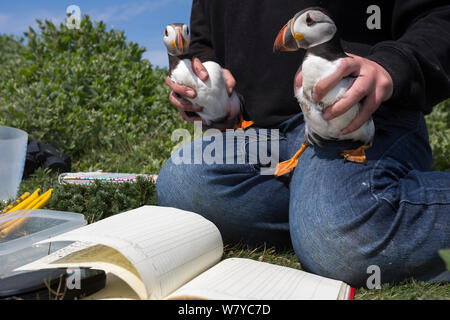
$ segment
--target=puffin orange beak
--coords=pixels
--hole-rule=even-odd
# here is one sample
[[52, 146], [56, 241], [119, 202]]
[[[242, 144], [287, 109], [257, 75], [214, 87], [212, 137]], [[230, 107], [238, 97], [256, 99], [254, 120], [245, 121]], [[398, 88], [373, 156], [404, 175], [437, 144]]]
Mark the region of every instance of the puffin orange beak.
[[296, 40], [302, 40], [304, 36], [299, 33], [293, 35], [291, 29], [292, 24], [294, 19], [291, 19], [279, 32], [274, 43], [273, 52], [276, 53], [280, 52], [297, 51], [299, 47]]
[[184, 50], [184, 41], [181, 33], [181, 29], [179, 28], [177, 28], [177, 33], [176, 46], [179, 52], [179, 54], [183, 54]]

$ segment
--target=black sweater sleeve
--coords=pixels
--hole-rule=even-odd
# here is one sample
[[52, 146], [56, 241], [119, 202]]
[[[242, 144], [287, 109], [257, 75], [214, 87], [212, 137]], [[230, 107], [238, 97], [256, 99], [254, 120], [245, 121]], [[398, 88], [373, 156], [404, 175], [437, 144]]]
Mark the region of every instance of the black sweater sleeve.
[[393, 106], [411, 109], [421, 109], [425, 113], [431, 112], [432, 106], [449, 97], [450, 93], [450, 6], [442, 5], [443, 1], [427, 1], [423, 0], [403, 1], [399, 0], [395, 2], [392, 19], [392, 31], [393, 41], [384, 41], [377, 44], [373, 47], [368, 58], [383, 66], [390, 74], [393, 80], [394, 88], [393, 96], [388, 103]]
[[216, 56], [213, 47], [212, 43], [210, 26], [209, 17], [205, 13], [204, 2], [197, 0], [193, 0], [192, 6], [190, 23], [191, 35], [191, 45], [189, 49], [189, 55], [192, 57], [198, 57], [202, 62], [207, 61], [216, 61]]

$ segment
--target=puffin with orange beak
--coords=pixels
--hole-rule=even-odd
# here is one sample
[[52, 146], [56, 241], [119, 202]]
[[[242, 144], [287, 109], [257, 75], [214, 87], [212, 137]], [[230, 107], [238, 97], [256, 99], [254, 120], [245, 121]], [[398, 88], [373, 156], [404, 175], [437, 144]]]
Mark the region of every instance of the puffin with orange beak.
[[192, 62], [188, 55], [189, 51], [190, 40], [189, 29], [187, 25], [182, 23], [169, 24], [165, 29], [163, 40], [168, 52], [169, 60], [169, 75], [171, 80], [179, 84], [187, 86], [196, 90], [197, 94], [196, 98], [185, 98], [195, 105], [202, 106], [204, 110], [196, 113], [209, 125], [223, 122], [229, 119], [234, 119], [241, 114], [241, 100], [235, 90], [229, 97], [226, 87], [225, 80], [221, 66], [215, 62], [211, 61], [202, 62], [210, 77], [204, 82], [197, 77], [192, 68]]
[[290, 160], [280, 163], [275, 173], [276, 177], [291, 172], [295, 167], [299, 159], [309, 145], [320, 145], [322, 140], [347, 140], [360, 141], [364, 144], [355, 150], [346, 150], [341, 153], [345, 160], [358, 163], [366, 163], [365, 150], [371, 146], [375, 132], [373, 120], [369, 119], [362, 127], [351, 133], [342, 135], [341, 131], [352, 121], [359, 112], [361, 105], [357, 103], [345, 113], [331, 120], [323, 120], [322, 113], [343, 97], [354, 81], [355, 77], [350, 76], [343, 79], [318, 102], [313, 101], [312, 96], [315, 87], [318, 82], [336, 72], [343, 60], [348, 57], [342, 48], [335, 23], [322, 8], [315, 7], [303, 10], [296, 14], [281, 30], [276, 38], [273, 49], [275, 53], [282, 52], [296, 51], [300, 49], [305, 49], [306, 53], [302, 63], [302, 86], [296, 90], [295, 95], [299, 103], [305, 119], [305, 139], [299, 151]]

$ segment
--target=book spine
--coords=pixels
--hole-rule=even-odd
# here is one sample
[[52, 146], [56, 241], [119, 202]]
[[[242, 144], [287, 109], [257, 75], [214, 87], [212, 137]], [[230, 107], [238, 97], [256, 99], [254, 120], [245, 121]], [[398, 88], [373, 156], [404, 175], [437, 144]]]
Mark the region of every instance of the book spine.
[[354, 298], [355, 288], [351, 287], [349, 295], [348, 300], [354, 300]]

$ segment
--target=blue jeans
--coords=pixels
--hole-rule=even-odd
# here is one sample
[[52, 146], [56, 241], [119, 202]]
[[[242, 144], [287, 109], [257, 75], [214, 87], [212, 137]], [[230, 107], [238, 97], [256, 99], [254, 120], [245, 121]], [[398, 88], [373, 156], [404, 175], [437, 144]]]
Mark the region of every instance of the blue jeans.
[[[268, 244], [283, 247], [292, 245], [299, 260], [305, 270], [327, 277], [342, 280], [354, 286], [363, 286], [369, 276], [367, 268], [373, 264], [380, 268], [382, 282], [396, 282], [412, 277], [418, 280], [430, 280], [445, 274], [445, 265], [438, 255], [438, 249], [450, 248], [450, 173], [430, 172], [431, 153], [425, 121], [422, 112], [388, 109], [382, 105], [373, 116], [377, 130], [372, 147], [366, 151], [367, 165], [345, 162], [340, 155], [341, 150], [356, 148], [361, 144], [348, 141], [326, 141], [324, 145], [308, 148], [301, 158], [292, 176], [279, 178], [261, 174], [261, 164], [174, 164], [174, 157], [196, 148], [204, 150], [210, 143], [211, 138], [185, 145], [166, 162], [159, 175], [157, 189], [159, 205], [175, 207], [199, 213], [216, 224], [226, 242], [242, 241], [252, 245]], [[281, 162], [292, 157], [303, 141], [304, 117], [300, 114], [279, 125], [279, 134], [257, 136], [262, 128], [256, 128], [256, 138], [235, 141], [235, 160], [247, 157], [252, 144], [274, 139], [279, 142], [279, 157]]]

